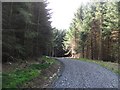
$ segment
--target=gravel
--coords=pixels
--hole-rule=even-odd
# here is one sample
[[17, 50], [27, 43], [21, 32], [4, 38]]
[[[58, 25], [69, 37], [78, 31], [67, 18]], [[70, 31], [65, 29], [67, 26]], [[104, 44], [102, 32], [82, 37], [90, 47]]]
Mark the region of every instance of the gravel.
[[55, 88], [118, 88], [118, 76], [114, 73], [105, 68], [101, 67], [101, 66], [94, 63], [84, 62], [85, 61], [74, 60], [67, 58], [59, 58], [59, 62], [60, 61], [64, 64], [64, 68], [63, 71], [58, 79], [53, 83], [52, 87]]

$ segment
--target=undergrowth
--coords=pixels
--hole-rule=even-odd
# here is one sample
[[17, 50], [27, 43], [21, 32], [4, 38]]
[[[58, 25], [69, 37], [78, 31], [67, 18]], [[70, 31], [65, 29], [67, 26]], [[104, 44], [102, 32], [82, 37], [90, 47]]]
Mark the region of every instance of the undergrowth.
[[26, 68], [20, 69], [16, 69], [15, 71], [7, 73], [3, 73], [2, 75], [2, 79], [3, 85], [2, 83], [2, 88], [18, 88], [26, 82], [28, 82], [28, 81], [33, 79], [41, 74], [41, 71], [47, 68], [49, 68], [49, 66], [53, 64], [54, 62], [55, 64], [55, 60], [51, 58], [45, 56], [41, 58], [40, 59], [40, 60], [44, 60], [44, 63], [40, 64], [32, 64], [30, 65]]

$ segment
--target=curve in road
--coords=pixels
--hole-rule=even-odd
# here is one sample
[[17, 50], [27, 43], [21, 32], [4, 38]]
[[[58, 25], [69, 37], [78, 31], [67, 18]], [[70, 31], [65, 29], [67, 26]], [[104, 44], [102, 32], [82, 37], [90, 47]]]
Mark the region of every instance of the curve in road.
[[64, 69], [61, 76], [59, 78], [53, 85], [52, 87], [55, 88], [118, 88], [118, 76], [114, 73], [105, 68], [101, 67], [101, 66], [94, 63], [84, 62], [85, 61], [74, 60], [67, 58], [59, 58], [59, 59], [64, 65]]

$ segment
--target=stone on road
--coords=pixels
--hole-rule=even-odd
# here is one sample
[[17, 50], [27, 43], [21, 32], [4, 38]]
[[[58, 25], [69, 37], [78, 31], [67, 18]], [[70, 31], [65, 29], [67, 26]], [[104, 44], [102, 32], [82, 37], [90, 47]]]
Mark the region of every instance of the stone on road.
[[64, 69], [61, 76], [56, 81], [53, 85], [53, 88], [118, 88], [118, 76], [114, 73], [105, 68], [101, 67], [101, 66], [94, 63], [84, 62], [85, 61], [74, 60], [67, 58], [59, 58], [59, 59], [64, 65]]

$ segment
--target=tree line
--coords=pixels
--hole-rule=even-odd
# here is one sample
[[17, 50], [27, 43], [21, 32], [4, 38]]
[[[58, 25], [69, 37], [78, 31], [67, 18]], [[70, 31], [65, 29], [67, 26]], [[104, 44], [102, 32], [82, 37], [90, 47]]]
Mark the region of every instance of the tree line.
[[16, 61], [20, 59], [24, 60], [27, 59], [31, 58], [36, 59], [44, 55], [47, 56], [52, 56], [57, 57], [64, 56], [65, 49], [64, 51], [63, 47], [63, 43], [62, 43], [64, 39], [63, 39], [65, 35], [65, 31], [56, 29], [51, 26], [51, 20], [50, 22], [51, 14], [51, 9], [47, 9], [47, 5], [50, 4], [46, 1], [42, 2], [3, 2], [2, 5], [2, 60], [3, 62], [12, 61]]
[[15, 60], [20, 59], [32, 58], [36, 57], [35, 58], [39, 57], [43, 55], [51, 55], [52, 51], [52, 42], [51, 44], [52, 38], [52, 32], [51, 21], [49, 20], [51, 16], [50, 15], [50, 9], [46, 9], [47, 3], [48, 2], [3, 2], [2, 5], [2, 58], [3, 62]]
[[119, 20], [120, 16], [119, 11], [120, 13], [120, 2], [89, 2], [91, 3], [83, 4], [82, 4], [75, 14], [68, 31], [67, 32], [64, 38], [64, 48], [69, 51], [67, 54], [71, 53], [72, 57], [80, 57], [92, 59], [109, 61], [113, 61], [117, 62], [119, 61], [120, 51], [120, 25]]
[[33, 3], [27, 2], [3, 2], [2, 5], [2, 58], [3, 62], [17, 60], [17, 59], [21, 59], [36, 58], [44, 55], [57, 57], [70, 56], [77, 58], [81, 57], [85, 58], [101, 60], [118, 62], [119, 61], [120, 51], [120, 30], [119, 26], [120, 26], [119, 18], [120, 6], [120, 2], [93, 2], [85, 4], [86, 5], [82, 4], [78, 10], [76, 12], [68, 30], [67, 31], [63, 30], [59, 30], [51, 27], [51, 22], [50, 20], [51, 16], [50, 9], [46, 8], [48, 3], [46, 1], [44, 2], [31, 2]]

